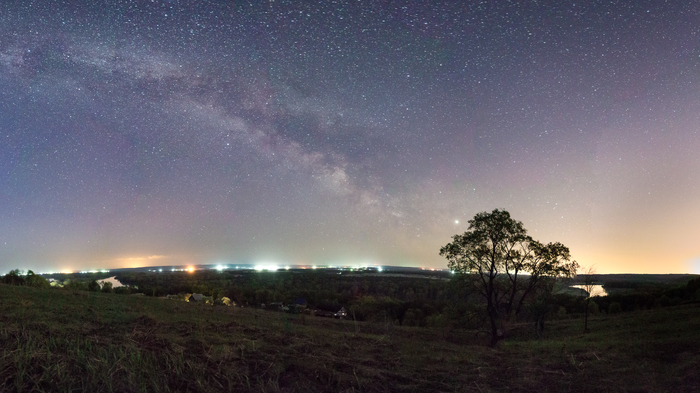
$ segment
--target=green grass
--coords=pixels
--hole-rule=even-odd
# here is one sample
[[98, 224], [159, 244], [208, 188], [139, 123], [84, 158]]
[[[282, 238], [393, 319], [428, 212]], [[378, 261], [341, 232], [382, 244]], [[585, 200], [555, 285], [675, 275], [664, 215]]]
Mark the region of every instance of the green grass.
[[511, 326], [508, 337], [493, 350], [484, 345], [488, 338], [476, 331], [415, 328], [298, 316], [243, 308], [215, 307], [151, 298], [0, 285], [0, 391], [165, 392], [169, 391], [346, 392], [443, 391], [506, 392], [696, 392], [700, 382], [700, 304], [591, 319], [591, 333], [582, 334], [582, 319], [549, 321], [544, 336], [538, 339], [529, 324]]

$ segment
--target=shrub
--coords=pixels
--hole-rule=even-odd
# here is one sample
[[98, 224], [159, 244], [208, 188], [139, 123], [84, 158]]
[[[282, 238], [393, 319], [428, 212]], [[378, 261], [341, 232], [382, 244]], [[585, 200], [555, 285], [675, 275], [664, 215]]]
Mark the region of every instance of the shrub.
[[2, 281], [3, 283], [11, 285], [24, 285], [25, 281], [21, 271], [17, 269], [13, 270], [12, 270], [4, 276], [3, 275]]
[[89, 291], [94, 292], [100, 291], [101, 288], [100, 287], [99, 283], [95, 282], [97, 281], [93, 279], [88, 285], [87, 287]]
[[412, 308], [407, 310], [404, 314], [403, 325], [408, 326], [425, 326], [426, 323], [424, 314], [422, 310]]
[[32, 287], [39, 288], [46, 288], [50, 287], [49, 282], [43, 277], [39, 275], [35, 275], [33, 271], [29, 270], [26, 277], [25, 281], [25, 285]]
[[622, 308], [620, 303], [616, 302], [612, 302], [608, 307], [608, 313], [612, 314], [616, 314], [622, 312]]
[[428, 316], [426, 319], [426, 325], [430, 327], [437, 328], [441, 328], [449, 326], [449, 324], [448, 320], [446, 316], [442, 314], [435, 314]]
[[560, 306], [557, 313], [559, 317], [563, 317], [566, 316], [567, 312], [566, 308], [564, 306]]
[[115, 294], [129, 295], [131, 292], [128, 286], [122, 286], [120, 287], [114, 288], [113, 290]]
[[594, 301], [590, 301], [588, 308], [589, 313], [593, 315], [598, 315], [600, 312], [598, 304]]
[[70, 290], [74, 290], [85, 291], [88, 289], [86, 284], [82, 282], [73, 280], [71, 280], [63, 287]]

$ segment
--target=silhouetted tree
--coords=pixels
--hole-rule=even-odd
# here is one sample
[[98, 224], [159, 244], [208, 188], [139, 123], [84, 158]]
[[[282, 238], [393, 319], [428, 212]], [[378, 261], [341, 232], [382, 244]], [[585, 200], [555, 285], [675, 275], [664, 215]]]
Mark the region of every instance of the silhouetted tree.
[[[486, 312], [490, 325], [492, 346], [496, 345], [499, 338], [498, 330], [501, 314], [519, 310], [527, 296], [542, 285], [551, 283], [558, 276], [569, 276], [576, 271], [577, 266], [576, 262], [570, 262], [569, 249], [557, 242], [543, 245], [529, 237], [522, 223], [513, 219], [507, 211], [496, 209], [491, 212], [481, 212], [469, 221], [469, 228], [464, 234], [452, 236], [454, 241], [441, 248], [440, 254], [448, 259], [448, 267], [457, 274], [470, 276], [463, 282], [473, 283], [478, 291], [486, 301]], [[518, 279], [520, 273], [529, 273], [530, 277], [526, 282], [521, 284]]]
[[101, 291], [104, 293], [112, 293], [113, 288], [113, 284], [112, 283], [108, 281], [104, 281], [102, 285], [102, 287]]
[[9, 272], [4, 276], [3, 277], [2, 282], [6, 284], [13, 285], [24, 285], [26, 279], [22, 276], [22, 272], [18, 269], [14, 269]]
[[461, 235], [454, 235], [452, 242], [441, 248], [440, 254], [448, 259], [448, 267], [453, 271], [460, 274], [471, 274], [475, 276], [473, 282], [487, 303], [486, 310], [489, 319], [491, 330], [491, 345], [495, 346], [499, 338], [498, 331], [499, 305], [507, 291], [499, 274], [505, 273], [509, 265], [517, 264], [514, 251], [517, 246], [527, 239], [526, 231], [522, 223], [511, 218], [507, 211], [495, 209], [491, 213], [485, 212], [478, 213], [469, 223], [468, 231]]
[[590, 302], [595, 285], [594, 283], [596, 278], [595, 276], [596, 270], [595, 266], [589, 266], [584, 272], [585, 276], [584, 281], [583, 288], [587, 293], [585, 310], [584, 327], [584, 332], [588, 332], [588, 319], [590, 307]]
[[32, 287], [39, 288], [46, 288], [51, 287], [49, 283], [44, 277], [35, 274], [32, 270], [28, 270], [25, 280], [25, 285]]
[[[538, 296], [541, 301], [551, 297], [557, 278], [571, 278], [575, 276], [579, 266], [576, 261], [571, 261], [569, 248], [558, 242], [544, 245], [528, 236], [526, 240], [520, 243], [520, 249], [515, 251], [513, 267], [507, 267], [506, 273], [511, 283], [510, 295], [507, 305], [507, 312], [520, 313], [525, 299], [535, 291], [539, 292]], [[522, 280], [518, 281], [518, 277], [521, 272], [529, 273]]]
[[92, 292], [96, 292], [100, 290], [100, 286], [98, 282], [95, 280], [93, 280], [89, 282], [88, 286], [88, 290]]

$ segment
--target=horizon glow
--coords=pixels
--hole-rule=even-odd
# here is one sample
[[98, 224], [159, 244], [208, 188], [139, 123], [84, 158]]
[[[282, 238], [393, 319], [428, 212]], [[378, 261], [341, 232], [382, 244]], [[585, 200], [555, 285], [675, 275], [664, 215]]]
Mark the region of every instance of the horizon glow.
[[540, 242], [562, 242], [581, 266], [595, 265], [600, 273], [699, 273], [700, 171], [700, 2], [660, 2], [492, 3], [434, 2], [429, 6], [365, 2], [268, 2], [241, 7], [237, 3], [168, 1], [134, 2], [116, 1], [75, 6], [58, 0], [37, 2], [10, 1], [0, 4], [0, 173], [0, 270], [71, 271], [159, 266], [246, 265], [258, 261], [315, 266], [406, 266], [446, 269], [446, 261], [437, 254], [478, 212], [504, 208]]

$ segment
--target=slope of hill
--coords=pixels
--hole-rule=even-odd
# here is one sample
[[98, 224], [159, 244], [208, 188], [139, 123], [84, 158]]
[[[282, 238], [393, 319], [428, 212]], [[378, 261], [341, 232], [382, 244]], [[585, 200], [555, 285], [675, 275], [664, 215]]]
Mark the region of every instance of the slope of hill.
[[592, 319], [590, 334], [581, 334], [582, 324], [579, 318], [549, 322], [544, 337], [536, 338], [530, 325], [512, 325], [507, 338], [495, 349], [485, 348], [486, 337], [477, 331], [399, 327], [389, 323], [373, 324], [270, 312], [252, 309], [209, 306], [153, 298], [51, 289], [39, 289], [0, 285], [0, 391], [144, 391], [155, 392], [180, 391], [329, 391], [393, 392], [398, 391], [467, 391], [482, 392], [507, 390], [540, 392], [661, 391], [696, 391], [700, 383], [700, 303]]

